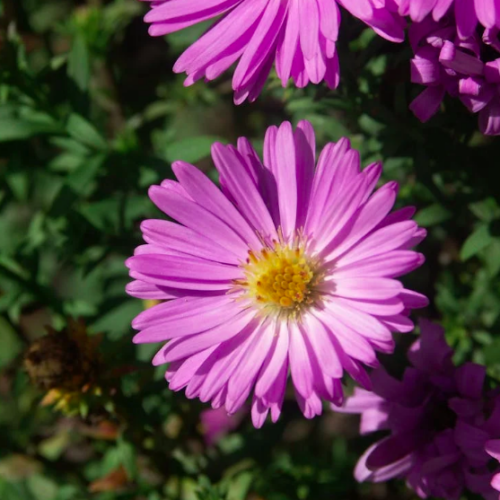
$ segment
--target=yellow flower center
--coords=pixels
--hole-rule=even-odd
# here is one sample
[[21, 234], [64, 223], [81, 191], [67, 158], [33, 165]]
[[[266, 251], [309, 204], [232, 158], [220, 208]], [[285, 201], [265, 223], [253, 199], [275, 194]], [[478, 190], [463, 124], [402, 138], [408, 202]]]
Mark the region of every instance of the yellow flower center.
[[247, 262], [244, 266], [246, 281], [237, 282], [246, 290], [246, 295], [268, 311], [281, 315], [296, 315], [315, 302], [317, 298], [315, 288], [319, 278], [318, 263], [307, 256], [304, 249], [300, 246], [291, 246], [276, 243], [273, 248], [265, 248], [257, 253], [250, 251]]

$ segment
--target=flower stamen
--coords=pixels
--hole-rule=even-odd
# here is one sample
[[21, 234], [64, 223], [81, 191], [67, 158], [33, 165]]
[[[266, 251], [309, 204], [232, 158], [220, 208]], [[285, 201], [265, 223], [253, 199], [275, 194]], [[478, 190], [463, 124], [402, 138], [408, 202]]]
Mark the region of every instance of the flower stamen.
[[316, 288], [320, 274], [318, 263], [307, 255], [303, 246], [299, 244], [291, 246], [287, 244], [274, 242], [273, 247], [264, 247], [259, 253], [249, 250], [247, 261], [243, 264], [246, 280], [238, 280], [235, 284], [245, 289], [247, 297], [252, 299], [259, 305], [270, 312], [280, 315], [296, 315], [316, 301], [318, 296]]

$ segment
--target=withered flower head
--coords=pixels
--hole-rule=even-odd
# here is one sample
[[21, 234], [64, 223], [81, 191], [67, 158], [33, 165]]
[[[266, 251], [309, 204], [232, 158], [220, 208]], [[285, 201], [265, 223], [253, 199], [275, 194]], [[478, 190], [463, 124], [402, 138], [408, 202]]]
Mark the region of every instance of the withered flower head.
[[24, 356], [24, 366], [32, 382], [42, 390], [56, 389], [70, 391], [80, 390], [95, 381], [99, 370], [99, 359], [97, 347], [100, 340], [100, 336], [89, 336], [83, 321], [70, 319], [66, 328], [59, 332], [47, 326], [48, 334], [32, 343]]

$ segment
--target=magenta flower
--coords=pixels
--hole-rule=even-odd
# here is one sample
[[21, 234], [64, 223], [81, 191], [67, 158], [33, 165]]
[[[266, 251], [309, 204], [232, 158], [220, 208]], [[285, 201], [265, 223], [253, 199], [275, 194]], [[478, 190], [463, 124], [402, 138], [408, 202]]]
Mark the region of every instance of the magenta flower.
[[476, 414], [474, 419], [458, 423], [456, 431], [457, 440], [463, 453], [468, 457], [474, 468], [468, 471], [466, 477], [469, 489], [474, 493], [481, 495], [487, 499], [498, 500], [500, 487], [500, 393], [498, 388], [491, 390], [485, 391], [482, 413]]
[[151, 1], [152, 10], [145, 17], [146, 22], [151, 23], [149, 33], [154, 36], [165, 35], [210, 19], [220, 17], [205, 34], [183, 53], [174, 66], [174, 72], [188, 74], [184, 85], [190, 85], [202, 78], [212, 81], [238, 61], [232, 82], [237, 105], [247, 99], [254, 101], [263, 88], [274, 62], [284, 87], [291, 77], [297, 87], [304, 87], [311, 82], [316, 84], [325, 81], [330, 88], [336, 88], [339, 81], [339, 74], [336, 44], [340, 21], [339, 4], [370, 26], [378, 33], [390, 40], [401, 42], [404, 38], [404, 21], [396, 14], [382, 7], [380, 0], [165, 0], [161, 1], [144, 0]]
[[500, 28], [500, 2], [497, 0], [395, 0], [399, 7], [398, 11], [401, 16], [410, 16], [413, 21], [420, 22], [430, 14], [435, 21], [439, 21], [447, 14], [452, 13], [455, 17], [459, 36], [462, 38], [467, 38], [474, 34], [478, 22], [486, 28], [490, 29], [495, 27]]
[[443, 330], [438, 326], [422, 319], [420, 337], [412, 346], [407, 355], [411, 366], [406, 369], [401, 380], [395, 379], [380, 367], [371, 374], [373, 392], [357, 388], [340, 411], [361, 414], [361, 434], [387, 429], [391, 434], [369, 448], [359, 460], [355, 472], [358, 481], [382, 482], [395, 477], [405, 478], [408, 484], [422, 499], [430, 496], [452, 500], [458, 500], [465, 489], [490, 491], [489, 482], [482, 477], [487, 460], [483, 440], [478, 448], [476, 435], [470, 431], [484, 413], [483, 388], [485, 369], [479, 365], [468, 363], [458, 368], [453, 365], [451, 358], [453, 351], [446, 343]]
[[446, 93], [454, 97], [458, 97], [471, 113], [479, 113], [479, 128], [485, 135], [500, 135], [500, 58], [487, 61], [481, 60], [486, 43], [500, 53], [500, 43], [498, 39], [498, 30], [485, 30], [482, 39], [476, 34], [464, 39], [458, 37], [453, 18], [447, 17], [438, 23], [429, 18], [410, 27], [410, 39], [416, 56], [411, 60], [411, 77], [413, 82], [428, 86], [411, 104], [410, 108], [421, 121], [425, 122], [437, 112]]
[[[488, 474], [490, 480], [490, 484], [492, 488], [498, 492], [500, 492], [500, 429], [496, 428], [497, 439], [491, 439], [486, 442], [485, 447], [485, 451], [498, 462], [495, 472]], [[497, 413], [497, 418], [500, 416]], [[498, 493], [495, 497], [498, 498]], [[500, 421], [497, 419], [497, 423]]]
[[214, 445], [223, 437], [238, 427], [244, 417], [245, 413], [241, 411], [235, 414], [230, 415], [221, 407], [216, 409], [210, 408], [201, 412], [200, 417], [204, 438], [207, 445]]
[[151, 219], [141, 224], [146, 245], [138, 247], [127, 263], [133, 282], [126, 288], [133, 297], [169, 300], [143, 312], [132, 322], [138, 332], [134, 342], [167, 342], [154, 358], [154, 365], [169, 363], [166, 376], [172, 390], [186, 389], [187, 398], [199, 397], [204, 402], [211, 400], [214, 408], [224, 406], [229, 414], [237, 411], [253, 391], [252, 415], [255, 426], [261, 426], [270, 411], [274, 421], [279, 417], [289, 370], [300, 406], [307, 419], [322, 413], [322, 399], [341, 404], [342, 396], [341, 378], [345, 371], [361, 384], [369, 387], [369, 378], [361, 365], [378, 366], [376, 351], [390, 353], [394, 346], [391, 332], [407, 332], [414, 329], [407, 312], [428, 303], [424, 296], [405, 289], [396, 278], [420, 266], [424, 258], [410, 249], [426, 235], [411, 219], [414, 209], [406, 208], [390, 213], [397, 195], [397, 183], [389, 182], [372, 194], [381, 174], [381, 165], [376, 163], [360, 171], [359, 153], [351, 149], [347, 138], [325, 146], [315, 168], [315, 136], [311, 125], [303, 120], [294, 132], [289, 122], [267, 129], [263, 163], [247, 140], [240, 138], [237, 147], [213, 144], [212, 155], [220, 177], [222, 192], [194, 166], [178, 161], [172, 165], [178, 182], [168, 180], [150, 189], [150, 197], [159, 208], [178, 223]]

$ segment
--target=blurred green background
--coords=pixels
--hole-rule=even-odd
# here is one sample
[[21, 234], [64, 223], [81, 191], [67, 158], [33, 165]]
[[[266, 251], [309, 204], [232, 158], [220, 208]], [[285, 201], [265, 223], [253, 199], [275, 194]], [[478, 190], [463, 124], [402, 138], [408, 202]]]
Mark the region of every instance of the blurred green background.
[[[407, 107], [421, 89], [409, 83], [410, 46], [390, 44], [344, 13], [340, 42], [341, 84], [337, 91], [311, 86], [306, 89], [282, 88], [274, 74], [256, 103], [233, 107], [230, 75], [185, 89], [182, 76], [170, 71], [176, 58], [207, 26], [199, 26], [165, 38], [149, 38], [142, 16], [147, 7], [137, 0], [2, 0], [0, 8], [0, 500], [77, 500], [81, 499], [190, 500], [386, 499], [412, 497], [402, 484], [356, 485], [351, 473], [359, 453], [375, 438], [357, 438], [357, 418], [325, 412], [325, 416], [306, 422], [289, 394], [280, 423], [255, 431], [244, 411], [234, 424], [236, 429], [209, 446], [199, 416], [206, 406], [169, 391], [160, 371], [149, 366], [155, 346], [133, 346], [130, 320], [148, 304], [126, 296], [123, 289], [128, 280], [124, 261], [140, 243], [139, 222], [160, 215], [146, 196], [148, 186], [172, 175], [170, 163], [179, 158], [193, 163], [217, 181], [209, 155], [212, 141], [233, 142], [243, 134], [261, 151], [265, 127], [285, 120], [310, 119], [316, 130], [319, 146], [347, 135], [362, 154], [363, 165], [378, 159], [384, 162], [384, 181], [394, 179], [400, 183], [399, 205], [417, 205], [417, 221], [430, 232], [420, 249], [427, 257], [426, 265], [405, 279], [409, 286], [429, 296], [432, 304], [421, 314], [443, 322], [459, 363], [467, 359], [486, 364], [493, 382], [500, 377], [500, 235], [499, 176], [500, 140], [479, 135], [476, 119], [459, 104], [447, 99], [443, 110], [428, 125], [419, 124]], [[75, 393], [65, 408], [47, 404], [47, 386], [30, 381], [23, 358], [30, 344], [46, 334], [46, 324], [62, 331], [57, 339], [67, 339], [69, 318], [82, 318], [91, 338], [100, 340], [97, 354], [90, 348], [96, 367], [91, 390]], [[82, 354], [40, 348], [48, 363], [72, 362]], [[399, 353], [389, 361], [395, 370], [405, 361], [401, 354], [413, 337], [401, 338]]]

